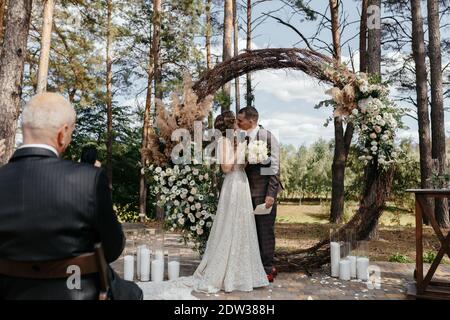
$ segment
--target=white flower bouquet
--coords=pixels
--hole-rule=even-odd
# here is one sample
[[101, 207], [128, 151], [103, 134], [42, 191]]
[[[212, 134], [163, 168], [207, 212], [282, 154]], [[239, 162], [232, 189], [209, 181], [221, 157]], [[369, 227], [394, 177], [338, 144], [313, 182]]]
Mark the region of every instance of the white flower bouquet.
[[193, 242], [196, 248], [200, 253], [204, 252], [211, 227], [215, 216], [216, 208], [216, 198], [214, 192], [214, 187], [212, 179], [213, 175], [210, 167], [199, 165], [175, 165], [172, 167], [162, 167], [152, 165], [146, 168], [146, 172], [150, 185], [150, 191], [155, 197], [159, 194], [159, 199], [155, 204], [165, 210], [165, 227], [172, 231], [179, 230], [182, 234], [185, 242]]
[[268, 159], [269, 158], [267, 142], [260, 140], [254, 140], [249, 143], [247, 149], [246, 157], [249, 164], [260, 164], [265, 163]]

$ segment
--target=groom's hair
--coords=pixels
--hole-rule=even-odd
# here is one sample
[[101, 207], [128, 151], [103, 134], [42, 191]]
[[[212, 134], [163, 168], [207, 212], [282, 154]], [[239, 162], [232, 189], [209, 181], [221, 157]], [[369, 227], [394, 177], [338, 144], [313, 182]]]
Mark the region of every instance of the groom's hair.
[[239, 114], [244, 114], [244, 117], [249, 120], [253, 120], [256, 122], [258, 122], [259, 116], [259, 114], [256, 108], [251, 106], [247, 106], [249, 107], [245, 107], [239, 110]]

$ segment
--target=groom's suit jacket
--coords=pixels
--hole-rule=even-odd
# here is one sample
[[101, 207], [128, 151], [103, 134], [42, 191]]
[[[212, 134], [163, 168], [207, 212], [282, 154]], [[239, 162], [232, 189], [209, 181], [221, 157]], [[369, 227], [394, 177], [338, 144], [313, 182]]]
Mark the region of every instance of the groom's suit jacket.
[[283, 188], [280, 177], [280, 150], [278, 142], [271, 132], [260, 126], [260, 127], [256, 136], [256, 140], [266, 141], [268, 147], [270, 160], [265, 164], [248, 164], [245, 169], [249, 181], [252, 197], [257, 198], [269, 196], [275, 198], [276, 198], [277, 194], [283, 190]]
[[[122, 229], [112, 209], [111, 193], [105, 171], [90, 165], [59, 159], [52, 151], [41, 148], [23, 148], [16, 151], [8, 164], [0, 168], [0, 259], [29, 262], [59, 260], [65, 259], [93, 251], [95, 243], [101, 242], [108, 262], [116, 260], [120, 255], [124, 246], [124, 237]], [[66, 280], [34, 280], [8, 277], [0, 274], [0, 299], [94, 299], [98, 297], [98, 277], [87, 275], [82, 277], [81, 290], [68, 290]]]

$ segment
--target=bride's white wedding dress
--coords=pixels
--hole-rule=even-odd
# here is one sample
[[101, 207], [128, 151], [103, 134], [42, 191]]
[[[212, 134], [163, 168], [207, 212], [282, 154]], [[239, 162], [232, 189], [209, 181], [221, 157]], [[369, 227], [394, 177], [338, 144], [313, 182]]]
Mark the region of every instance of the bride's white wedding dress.
[[[192, 290], [209, 293], [240, 291], [251, 291], [255, 288], [267, 286], [269, 283], [261, 261], [254, 215], [249, 185], [247, 176], [242, 165], [233, 165], [233, 169], [225, 175], [221, 191], [215, 219], [209, 236], [205, 253], [202, 260], [193, 276], [160, 283], [139, 283], [144, 292], [144, 299], [196, 299], [191, 294]], [[218, 153], [228, 158], [224, 151], [232, 147], [229, 140], [222, 138], [219, 142]]]

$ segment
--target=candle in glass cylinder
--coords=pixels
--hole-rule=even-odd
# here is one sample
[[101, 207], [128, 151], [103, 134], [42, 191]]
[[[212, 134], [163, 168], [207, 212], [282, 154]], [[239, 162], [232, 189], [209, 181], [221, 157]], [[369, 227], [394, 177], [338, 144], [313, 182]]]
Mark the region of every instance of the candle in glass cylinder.
[[134, 256], [128, 255], [127, 254], [124, 258], [124, 279], [128, 281], [133, 281], [134, 275]]
[[155, 252], [155, 260], [164, 260], [164, 251], [160, 249], [157, 249]]
[[368, 272], [369, 262], [369, 258], [365, 257], [358, 257], [357, 260], [357, 278], [360, 280], [367, 281], [368, 279]]
[[351, 270], [350, 265], [350, 261], [346, 259], [344, 259], [339, 262], [339, 279], [348, 281], [349, 279], [350, 281]]
[[339, 277], [339, 271], [340, 251], [340, 243], [336, 242], [332, 242], [330, 243], [331, 261], [331, 276], [334, 277]]
[[156, 259], [152, 261], [152, 268], [151, 273], [152, 281], [155, 282], [162, 282], [164, 279], [164, 260]]
[[356, 256], [351, 255], [347, 257], [350, 262], [351, 279], [352, 278], [356, 278], [357, 276], [357, 260]]
[[170, 261], [168, 264], [168, 272], [169, 280], [174, 280], [178, 278], [179, 278], [180, 270], [180, 262], [176, 261]]
[[136, 260], [137, 260], [136, 266], [138, 278], [140, 279], [141, 271], [140, 273], [141, 261], [141, 252], [142, 248], [146, 248], [146, 245], [139, 245], [137, 248]]
[[144, 247], [145, 248], [141, 248], [140, 269], [141, 281], [149, 281], [150, 275], [150, 250]]

